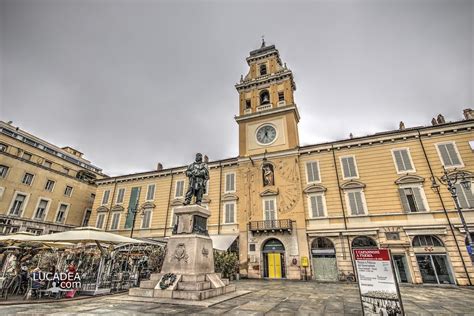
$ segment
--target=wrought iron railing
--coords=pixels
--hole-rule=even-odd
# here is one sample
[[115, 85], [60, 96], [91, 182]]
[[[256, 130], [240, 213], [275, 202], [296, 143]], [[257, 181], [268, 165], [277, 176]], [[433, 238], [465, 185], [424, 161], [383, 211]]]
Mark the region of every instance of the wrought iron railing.
[[255, 232], [261, 231], [282, 230], [291, 230], [292, 228], [292, 221], [288, 219], [284, 219], [282, 220], [273, 220], [255, 221], [251, 221], [249, 224], [249, 230]]

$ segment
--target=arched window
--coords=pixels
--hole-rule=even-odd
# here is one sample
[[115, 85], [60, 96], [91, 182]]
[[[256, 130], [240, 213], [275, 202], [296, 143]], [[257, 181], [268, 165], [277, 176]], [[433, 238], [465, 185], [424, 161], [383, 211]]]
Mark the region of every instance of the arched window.
[[269, 92], [266, 90], [264, 90], [260, 92], [260, 104], [262, 105], [270, 103]]
[[334, 249], [334, 246], [330, 239], [323, 237], [319, 237], [315, 239], [314, 239], [311, 245], [311, 248], [314, 249]]
[[429, 246], [434, 247], [444, 247], [444, 245], [441, 240], [437, 237], [432, 235], [418, 235], [420, 236], [415, 236], [413, 240], [413, 247], [425, 247]]
[[266, 64], [261, 64], [260, 67], [260, 75], [262, 76], [267, 74], [267, 68]]
[[352, 248], [378, 248], [377, 245], [377, 244], [372, 238], [365, 236], [357, 236], [352, 242]]
[[285, 251], [284, 244], [283, 246], [282, 242], [277, 239], [269, 239], [264, 245], [262, 250], [264, 251], [262, 252], [280, 252]]

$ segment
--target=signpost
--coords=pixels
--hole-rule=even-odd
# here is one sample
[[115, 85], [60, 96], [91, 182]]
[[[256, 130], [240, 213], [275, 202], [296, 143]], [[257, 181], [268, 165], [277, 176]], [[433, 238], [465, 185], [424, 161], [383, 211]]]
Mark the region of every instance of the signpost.
[[358, 283], [361, 297], [362, 310], [364, 315], [404, 315], [403, 307], [397, 281], [392, 264], [390, 252], [388, 249], [353, 249], [356, 266]]

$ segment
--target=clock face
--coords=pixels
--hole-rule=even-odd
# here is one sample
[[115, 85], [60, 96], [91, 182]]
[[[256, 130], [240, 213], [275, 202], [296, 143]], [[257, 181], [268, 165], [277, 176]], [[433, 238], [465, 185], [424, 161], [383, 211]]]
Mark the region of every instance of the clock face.
[[267, 145], [268, 144], [272, 143], [276, 138], [277, 133], [275, 128], [271, 125], [264, 125], [258, 129], [256, 135], [257, 141], [261, 144]]

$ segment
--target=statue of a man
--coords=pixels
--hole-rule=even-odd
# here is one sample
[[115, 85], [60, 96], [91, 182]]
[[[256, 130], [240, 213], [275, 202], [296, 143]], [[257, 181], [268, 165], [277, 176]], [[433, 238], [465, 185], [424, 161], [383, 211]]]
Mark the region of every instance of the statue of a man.
[[189, 179], [189, 185], [188, 189], [186, 193], [184, 205], [190, 204], [193, 196], [196, 196], [195, 202], [197, 205], [201, 205], [202, 197], [206, 192], [206, 186], [209, 179], [209, 172], [207, 166], [203, 161], [202, 153], [197, 153], [196, 155], [195, 162], [189, 165], [186, 171], [186, 175]]

